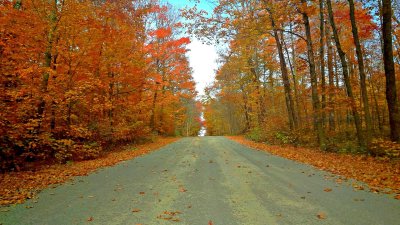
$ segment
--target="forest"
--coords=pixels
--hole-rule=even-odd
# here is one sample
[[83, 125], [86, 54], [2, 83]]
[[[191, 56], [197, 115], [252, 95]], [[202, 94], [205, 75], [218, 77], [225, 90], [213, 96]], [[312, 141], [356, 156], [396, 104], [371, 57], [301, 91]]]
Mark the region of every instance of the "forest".
[[190, 39], [183, 31], [183, 26], [179, 21], [179, 14], [169, 5], [157, 1], [127, 0], [110, 1], [96, 0], [87, 1], [63, 0], [46, 1], [38, 0], [23, 0], [9, 1], [0, 1], [0, 171], [21, 170], [28, 162], [64, 163], [74, 160], [94, 159], [114, 146], [126, 143], [150, 141], [158, 135], [173, 136], [186, 136], [197, 135], [200, 128], [199, 118], [201, 106], [196, 99], [195, 84], [186, 54]]
[[219, 68], [214, 82], [208, 86], [203, 100], [205, 121], [208, 135], [245, 135], [250, 139], [271, 144], [285, 144], [316, 147], [326, 151], [349, 153], [358, 153], [395, 158], [399, 157], [400, 124], [398, 96], [400, 55], [400, 6], [397, 1], [383, 0], [364, 0], [360, 1], [346, 0], [321, 0], [317, 1], [295, 0], [278, 1], [272, 0], [219, 0], [212, 14], [193, 8], [185, 10], [184, 14], [193, 20], [192, 31], [206, 42], [221, 43]]
[[[393, 158], [400, 158], [400, 107], [398, 89], [400, 58], [400, 2], [387, 0], [320, 0], [316, 1], [298, 0], [206, 0], [214, 9], [210, 11], [189, 6], [179, 11], [167, 2], [156, 0], [115, 1], [95, 0], [76, 1], [72, 0], [0, 0], [0, 171], [20, 170], [31, 162], [64, 163], [95, 158], [119, 145], [152, 141], [158, 136], [196, 136], [204, 125], [209, 136], [243, 135], [252, 140], [269, 144], [313, 147], [326, 151], [342, 153], [356, 153]], [[205, 95], [199, 96], [195, 89], [195, 83], [187, 52], [191, 37], [219, 47], [219, 59], [215, 79], [205, 90]]]

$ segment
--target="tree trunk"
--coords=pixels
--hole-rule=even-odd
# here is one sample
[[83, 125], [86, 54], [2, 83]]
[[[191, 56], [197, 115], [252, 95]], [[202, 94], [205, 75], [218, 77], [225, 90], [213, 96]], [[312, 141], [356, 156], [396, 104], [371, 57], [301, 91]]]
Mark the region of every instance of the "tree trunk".
[[392, 33], [392, 21], [391, 23], [392, 15], [392, 11], [391, 0], [382, 0], [382, 25], [383, 47], [383, 53], [384, 65], [386, 81], [386, 98], [388, 106], [389, 116], [390, 131], [391, 141], [400, 141], [400, 123], [399, 104], [398, 102], [396, 85], [395, 70], [393, 58]]
[[250, 126], [251, 124], [249, 112], [248, 101], [245, 91], [243, 86], [239, 87], [241, 88], [243, 95], [244, 108], [245, 114], [245, 127], [243, 131], [241, 132], [245, 133], [250, 130]]
[[[295, 55], [295, 50], [293, 42], [293, 37], [291, 37], [291, 42], [292, 54], [290, 54], [286, 43], [285, 42], [283, 38], [282, 40], [283, 44], [288, 60], [289, 67], [291, 71], [293, 83], [294, 96], [296, 108], [295, 106], [295, 120], [297, 121], [299, 128], [301, 125], [301, 120], [300, 111], [298, 90], [297, 83], [296, 74]], [[292, 29], [291, 27], [290, 25], [290, 29]]]
[[295, 115], [294, 109], [294, 105], [291, 90], [290, 83], [288, 75], [287, 67], [283, 51], [283, 49], [279, 36], [278, 31], [276, 27], [275, 22], [272, 16], [271, 12], [269, 12], [271, 23], [273, 30], [278, 52], [280, 64], [280, 68], [281, 70], [284, 87], [285, 94], [286, 106], [287, 109], [290, 128], [291, 130], [296, 129], [297, 129], [298, 125]]
[[153, 96], [153, 99], [151, 111], [150, 126], [150, 127], [154, 133], [155, 129], [156, 131], [155, 126], [155, 122], [156, 106], [158, 94], [157, 87]]
[[369, 144], [372, 133], [372, 124], [370, 111], [369, 106], [367, 89], [366, 84], [366, 76], [364, 66], [363, 54], [361, 48], [360, 39], [359, 41], [358, 31], [356, 23], [355, 16], [354, 1], [352, 0], [347, 0], [349, 1], [350, 11], [350, 18], [352, 27], [352, 31], [355, 47], [356, 45], [356, 52], [360, 79], [361, 93], [364, 111], [365, 115], [366, 133], [366, 141], [368, 146]]
[[342, 66], [344, 81], [346, 88], [348, 97], [349, 97], [353, 118], [354, 116], [354, 124], [355, 124], [358, 141], [361, 148], [365, 148], [366, 147], [364, 138], [362, 132], [361, 120], [358, 112], [355, 100], [352, 89], [349, 75], [348, 70], [348, 66], [346, 60], [345, 52], [342, 49], [342, 47], [339, 38], [333, 15], [332, 5], [331, 4], [331, 0], [327, 0], [327, 5], [328, 9], [329, 19], [331, 26], [334, 38], [339, 56]]
[[[311, 31], [310, 27], [309, 18], [306, 12], [302, 12], [303, 20], [305, 28], [307, 43], [307, 49], [309, 66], [311, 82], [312, 96], [313, 113], [314, 123], [314, 127], [317, 133], [320, 148], [324, 150], [326, 149], [326, 143], [325, 134], [320, 113], [321, 107], [320, 101], [318, 95], [318, 90], [317, 77], [315, 67], [315, 62], [313, 48], [312, 44]], [[306, 3], [306, 0], [301, 0], [302, 3]]]
[[335, 76], [333, 68], [333, 52], [330, 35], [330, 31], [329, 31], [328, 27], [326, 27], [325, 32], [326, 36], [327, 50], [327, 62], [328, 72], [329, 90], [328, 95], [329, 113], [329, 129], [332, 131], [336, 130], [335, 125], [335, 115], [334, 96], [334, 92], [335, 88], [334, 77]]
[[326, 119], [325, 107], [326, 109], [326, 88], [325, 67], [325, 60], [324, 56], [325, 50], [324, 35], [325, 37], [324, 26], [324, 4], [323, 0], [319, 0], [319, 6], [320, 10], [319, 14], [320, 20], [320, 38], [319, 42], [320, 46], [319, 52], [320, 62], [321, 81], [321, 85], [322, 99], [321, 98], [322, 117], [321, 119], [324, 126]]
[[[54, 3], [53, 8], [50, 13], [50, 22], [51, 26], [49, 32], [48, 30], [47, 39], [47, 44], [46, 49], [44, 55], [44, 63], [43, 67], [45, 67], [45, 71], [47, 69], [51, 69], [52, 55], [53, 43], [56, 29], [57, 15], [57, 0], [55, 0]], [[48, 89], [48, 83], [50, 75], [48, 71], [47, 71], [43, 73], [42, 77], [42, 81], [40, 87], [40, 92], [39, 103], [37, 107], [37, 118], [39, 121], [36, 133], [40, 133], [41, 126], [43, 118], [44, 111], [46, 106], [46, 102], [44, 96], [47, 93]], [[20, 8], [20, 3], [19, 6]]]

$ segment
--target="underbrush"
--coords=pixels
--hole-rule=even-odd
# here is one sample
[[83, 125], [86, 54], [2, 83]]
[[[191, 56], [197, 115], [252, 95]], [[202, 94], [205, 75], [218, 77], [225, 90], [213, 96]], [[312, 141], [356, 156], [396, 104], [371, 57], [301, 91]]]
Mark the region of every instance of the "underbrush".
[[[354, 132], [345, 132], [326, 132], [326, 147], [325, 151], [330, 152], [348, 154], [359, 154], [370, 155], [375, 157], [391, 159], [400, 159], [400, 144], [383, 138], [373, 138], [367, 149], [360, 148], [358, 144], [357, 138], [354, 134]], [[318, 141], [314, 131], [309, 129], [301, 129], [293, 131], [269, 127], [264, 129], [258, 128], [254, 128], [245, 134], [246, 138], [253, 141], [273, 145], [288, 145], [298, 147], [307, 147], [318, 148]]]
[[54, 131], [53, 133], [45, 132], [38, 134], [31, 132], [24, 133], [13, 136], [2, 136], [0, 139], [0, 172], [28, 170], [32, 170], [32, 164], [36, 166], [54, 164], [64, 164], [68, 162], [88, 160], [98, 158], [100, 155], [115, 149], [121, 145], [132, 144], [140, 144], [153, 142], [157, 139], [156, 135], [151, 135], [145, 129], [147, 135], [138, 135], [134, 132], [130, 131], [117, 131], [105, 137], [94, 130], [77, 127], [72, 127], [68, 132], [62, 131]]

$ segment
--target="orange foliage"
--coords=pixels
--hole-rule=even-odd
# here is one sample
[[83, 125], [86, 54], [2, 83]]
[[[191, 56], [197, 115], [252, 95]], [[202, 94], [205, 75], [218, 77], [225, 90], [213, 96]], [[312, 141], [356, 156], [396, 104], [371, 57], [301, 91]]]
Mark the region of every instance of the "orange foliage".
[[[239, 136], [229, 137], [229, 138], [241, 144], [279, 156], [289, 159], [308, 164], [320, 169], [339, 175], [343, 176], [347, 179], [355, 179], [364, 182], [369, 185], [370, 191], [377, 192], [394, 193], [400, 196], [400, 162], [393, 161], [389, 162], [385, 160], [381, 160], [371, 157], [359, 155], [358, 156], [354, 155], [333, 153], [329, 153], [318, 150], [306, 148], [298, 148], [290, 146], [276, 146], [268, 145], [251, 141]], [[356, 190], [361, 188], [357, 185], [355, 185]], [[339, 178], [338, 182], [342, 182], [343, 178]], [[390, 191], [387, 190], [389, 187]]]
[[[198, 114], [184, 114], [193, 103], [195, 95], [194, 84], [186, 54], [186, 46], [189, 42], [188, 37], [178, 37], [173, 33], [182, 28], [171, 23], [155, 29], [148, 28], [146, 22], [156, 24], [156, 20], [168, 20], [169, 7], [155, 4], [149, 6], [133, 1], [123, 0], [98, 2], [88, 1], [44, 1], [38, 2], [24, 1], [21, 8], [14, 7], [13, 1], [0, 2], [0, 85], [0, 170], [20, 170], [26, 161], [54, 161], [64, 163], [70, 160], [78, 160], [94, 158], [109, 144], [137, 141], [149, 137], [154, 129], [152, 119], [163, 126], [157, 133], [172, 135], [180, 134], [185, 128], [187, 120], [195, 120]], [[165, 66], [165, 74], [161, 74], [157, 61], [172, 62]], [[164, 41], [159, 46], [153, 42], [158, 39]], [[160, 98], [152, 99], [155, 93], [159, 94]], [[165, 117], [158, 116], [160, 110]], [[153, 111], [153, 103], [158, 107]], [[180, 123], [175, 123], [178, 117]]]
[[0, 205], [6, 205], [18, 203], [22, 203], [27, 199], [35, 198], [37, 192], [51, 185], [60, 184], [65, 182], [76, 176], [85, 176], [101, 168], [115, 165], [120, 162], [125, 161], [149, 153], [177, 140], [177, 138], [160, 138], [153, 143], [147, 144], [124, 146], [124, 150], [120, 149], [104, 155], [99, 158], [87, 161], [78, 162], [65, 165], [61, 165], [43, 166], [32, 171], [12, 172], [13, 173], [0, 174]]

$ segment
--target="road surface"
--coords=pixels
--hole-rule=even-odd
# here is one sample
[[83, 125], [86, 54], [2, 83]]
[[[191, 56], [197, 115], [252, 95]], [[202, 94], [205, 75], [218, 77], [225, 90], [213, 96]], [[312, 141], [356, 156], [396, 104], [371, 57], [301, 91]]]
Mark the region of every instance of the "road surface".
[[349, 224], [353, 225], [382, 224], [395, 225], [400, 223], [400, 202], [389, 195], [376, 194], [365, 191], [355, 191], [349, 182], [338, 184], [332, 179], [327, 179], [331, 174], [315, 169], [310, 166], [302, 164], [248, 148], [222, 137], [184, 138], [153, 153], [104, 169], [85, 177], [77, 177], [73, 180], [55, 188], [46, 189], [40, 193], [37, 200], [31, 200], [23, 204], [0, 209], [0, 225], [15, 224], [56, 225], [67, 224], [102, 224], [111, 225], [115, 224], [152, 225], [162, 224], [193, 225], [258, 225], [281, 224]]

